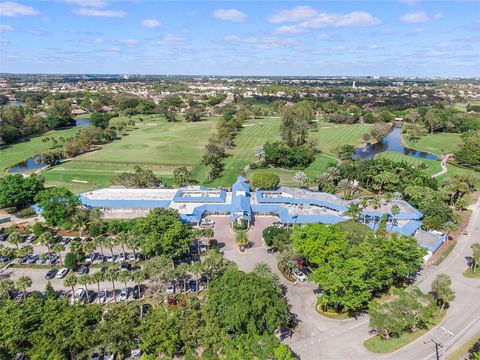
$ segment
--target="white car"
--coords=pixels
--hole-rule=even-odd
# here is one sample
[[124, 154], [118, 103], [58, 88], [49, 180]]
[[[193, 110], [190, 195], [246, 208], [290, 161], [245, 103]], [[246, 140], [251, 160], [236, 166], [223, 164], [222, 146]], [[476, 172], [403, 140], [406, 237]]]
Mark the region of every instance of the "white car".
[[85, 289], [81, 288], [78, 288], [75, 292], [73, 299], [73, 303], [75, 303], [84, 302], [86, 297], [86, 293]]
[[128, 300], [129, 294], [128, 289], [123, 288], [121, 291], [120, 296], [120, 301], [127, 301], [127, 298]]
[[135, 261], [136, 259], [135, 253], [129, 253], [127, 257], [128, 261]]
[[166, 286], [166, 293], [169, 294], [173, 294], [175, 289], [174, 284], [172, 283], [168, 283]]
[[294, 270], [292, 274], [297, 281], [303, 282], [307, 280], [307, 276], [300, 270]]
[[68, 274], [69, 270], [68, 268], [63, 268], [61, 269], [60, 269], [57, 273], [55, 277], [58, 279], [62, 279]]
[[100, 304], [104, 304], [106, 301], [108, 296], [108, 291], [106, 289], [102, 291], [98, 294], [98, 303]]

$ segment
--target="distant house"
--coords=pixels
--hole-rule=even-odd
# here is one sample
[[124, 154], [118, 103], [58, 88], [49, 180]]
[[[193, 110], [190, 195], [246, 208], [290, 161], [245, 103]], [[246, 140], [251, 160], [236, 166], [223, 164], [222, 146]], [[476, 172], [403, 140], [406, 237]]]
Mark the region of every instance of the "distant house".
[[113, 111], [113, 108], [110, 106], [104, 106], [100, 107], [99, 111], [102, 112], [109, 112]]
[[88, 112], [80, 108], [72, 110], [72, 114], [75, 115], [82, 115], [87, 113]]

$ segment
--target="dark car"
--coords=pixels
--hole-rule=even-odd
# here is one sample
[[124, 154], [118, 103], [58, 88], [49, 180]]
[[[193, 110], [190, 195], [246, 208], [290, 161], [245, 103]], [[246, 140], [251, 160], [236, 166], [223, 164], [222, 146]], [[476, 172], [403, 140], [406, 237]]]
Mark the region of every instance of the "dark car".
[[133, 289], [133, 298], [135, 299], [139, 299], [141, 296], [142, 295], [141, 286], [137, 285], [135, 285]]
[[0, 241], [6, 241], [8, 238], [8, 234], [3, 233], [1, 234], [0, 235]]
[[57, 269], [52, 269], [48, 271], [45, 276], [45, 279], [49, 280], [53, 279], [56, 275], [58, 271]]
[[148, 313], [152, 308], [152, 306], [150, 304], [146, 303], [141, 306], [141, 312], [142, 316], [144, 316], [148, 314]]
[[192, 279], [192, 280], [189, 281], [189, 287], [191, 291], [197, 291], [197, 285], [196, 281]]
[[80, 275], [84, 275], [89, 273], [89, 267], [87, 265], [83, 265], [78, 269], [77, 274]]
[[268, 248], [267, 252], [270, 254], [273, 254], [277, 252], [277, 248], [273, 247], [269, 248]]
[[123, 271], [127, 270], [127, 271], [131, 269], [131, 265], [127, 262], [122, 262], [120, 266], [120, 270], [124, 270]]

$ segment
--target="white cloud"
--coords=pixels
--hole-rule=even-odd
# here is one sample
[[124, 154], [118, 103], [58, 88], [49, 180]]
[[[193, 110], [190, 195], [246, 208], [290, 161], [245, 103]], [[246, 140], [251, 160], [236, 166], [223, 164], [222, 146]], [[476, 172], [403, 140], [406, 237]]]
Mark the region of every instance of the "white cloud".
[[0, 3], [0, 16], [14, 17], [17, 16], [29, 16], [38, 15], [41, 13], [40, 12], [32, 7], [19, 4], [15, 2], [10, 2], [6, 2]]
[[213, 16], [218, 19], [226, 21], [239, 22], [241, 22], [245, 20], [247, 16], [246, 14], [236, 9], [218, 9], [213, 12]]
[[318, 13], [318, 11], [308, 6], [298, 6], [294, 8], [287, 10], [283, 10], [272, 15], [268, 18], [269, 22], [275, 23], [288, 22], [297, 22], [306, 20], [315, 17]]
[[153, 28], [161, 26], [161, 22], [155, 19], [146, 19], [141, 22], [141, 24], [142, 26], [148, 28]]
[[292, 35], [296, 34], [303, 33], [307, 30], [306, 29], [298, 27], [297, 25], [283, 25], [285, 26], [281, 26], [274, 30], [272, 33], [276, 35]]
[[28, 28], [24, 30], [24, 31], [33, 35], [46, 35], [47, 33], [48, 32], [41, 30], [32, 28]]
[[322, 41], [326, 41], [331, 40], [334, 38], [330, 35], [326, 34], [320, 34], [318, 35], [317, 35], [316, 39]]
[[103, 17], [110, 17], [121, 18], [126, 17], [127, 13], [123, 11], [107, 10], [101, 10], [84, 8], [80, 8], [78, 9], [74, 9], [73, 12], [74, 13], [78, 15], [84, 16]]
[[79, 41], [83, 43], [85, 44], [92, 45], [100, 45], [104, 43], [105, 43], [104, 39], [100, 38], [96, 38], [92, 39], [83, 39]]
[[417, 34], [424, 33], [425, 31], [425, 29], [423, 28], [415, 28], [411, 30], [411, 32]]
[[181, 43], [185, 41], [185, 38], [181, 36], [173, 34], [167, 34], [160, 39], [153, 41], [152, 44], [157, 45], [165, 45], [170, 44]]
[[121, 49], [117, 47], [112, 47], [114, 48], [108, 48], [107, 51], [117, 53], [121, 52]]
[[101, 0], [64, 0], [65, 2], [69, 4], [73, 4], [84, 7], [96, 7], [101, 8], [106, 6], [109, 4], [105, 1]]
[[366, 48], [368, 49], [375, 50], [380, 48], [380, 46], [376, 44], [369, 44], [371, 45], [367, 45]]
[[256, 48], [263, 49], [283, 48], [304, 45], [305, 42], [290, 38], [272, 36], [274, 37], [256, 37], [254, 36], [240, 37], [233, 35], [224, 37], [224, 41], [229, 42], [233, 42], [249, 44], [255, 45]]
[[16, 29], [13, 26], [4, 24], [0, 24], [0, 32], [14, 31]]
[[391, 28], [385, 28], [384, 30], [383, 28], [380, 32], [383, 34], [389, 34], [393, 33], [393, 29]]
[[425, 12], [421, 11], [419, 12], [415, 12], [406, 14], [400, 17], [400, 22], [404, 23], [408, 23], [412, 24], [417, 23], [424, 23], [428, 21], [429, 20], [428, 16]]
[[139, 41], [135, 39], [124, 39], [126, 40], [122, 40], [118, 41], [118, 43], [125, 46], [129, 48], [133, 48], [139, 45]]
[[443, 18], [443, 13], [441, 12], [439, 12], [433, 15], [434, 19], [439, 19]]
[[284, 10], [270, 16], [268, 20], [273, 23], [292, 22], [300, 22], [299, 26], [305, 28], [341, 27], [364, 26], [376, 25], [381, 23], [380, 20], [369, 13], [364, 11], [357, 11], [345, 14], [329, 13], [322, 13], [308, 6], [299, 6], [289, 10]]

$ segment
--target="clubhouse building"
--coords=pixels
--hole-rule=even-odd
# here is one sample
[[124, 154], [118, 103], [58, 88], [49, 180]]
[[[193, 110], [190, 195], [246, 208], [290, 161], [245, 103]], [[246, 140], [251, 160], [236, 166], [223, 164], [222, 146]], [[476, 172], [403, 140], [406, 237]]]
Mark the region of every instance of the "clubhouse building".
[[[351, 216], [344, 215], [350, 205], [361, 200], [344, 200], [332, 194], [285, 187], [272, 190], [260, 190], [252, 191], [248, 183], [240, 175], [229, 190], [208, 188], [199, 186], [176, 189], [141, 189], [107, 188], [81, 194], [80, 199], [85, 207], [101, 208], [106, 218], [132, 218], [146, 215], [152, 208], [172, 208], [178, 211], [182, 220], [197, 226], [207, 215], [222, 215], [229, 216], [231, 221], [245, 221], [251, 224], [256, 216], [268, 215], [278, 217], [280, 223], [289, 225], [313, 223], [334, 224], [351, 219]], [[402, 200], [392, 200], [376, 209], [372, 207], [363, 208], [356, 219], [376, 231], [383, 216], [387, 217], [387, 231], [415, 237], [432, 255], [446, 239], [446, 235], [421, 230], [421, 213], [408, 203]], [[392, 214], [391, 208], [396, 204], [400, 211], [396, 214]]]

